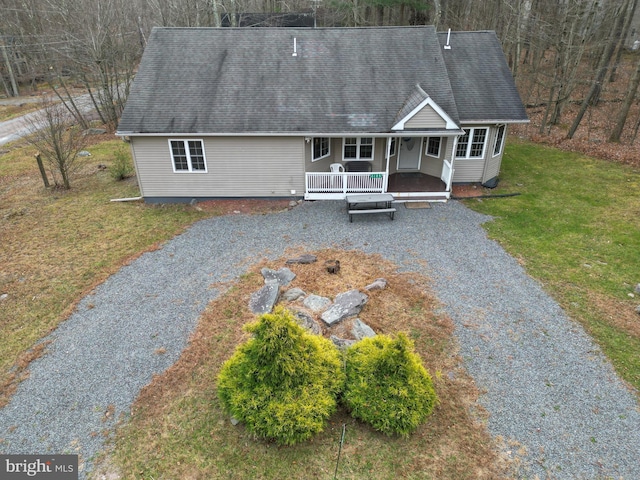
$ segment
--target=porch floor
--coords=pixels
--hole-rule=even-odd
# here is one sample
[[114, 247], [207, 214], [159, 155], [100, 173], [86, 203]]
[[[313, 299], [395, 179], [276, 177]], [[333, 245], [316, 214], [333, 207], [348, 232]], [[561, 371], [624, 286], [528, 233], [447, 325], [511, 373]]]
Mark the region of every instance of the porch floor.
[[402, 192], [446, 192], [446, 185], [440, 178], [428, 175], [418, 172], [403, 172], [389, 175], [387, 191], [391, 193]]

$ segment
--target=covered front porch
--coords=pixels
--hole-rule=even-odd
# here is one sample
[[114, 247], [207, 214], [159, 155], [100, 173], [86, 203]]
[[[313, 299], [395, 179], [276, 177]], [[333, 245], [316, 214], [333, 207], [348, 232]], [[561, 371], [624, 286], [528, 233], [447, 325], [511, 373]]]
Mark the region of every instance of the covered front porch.
[[305, 200], [341, 200], [351, 193], [391, 193], [395, 200], [406, 201], [417, 200], [446, 201], [450, 196], [450, 190], [442, 179], [419, 172], [386, 174], [386, 172], [377, 172], [361, 173], [347, 172], [329, 173], [306, 173], [306, 181]]
[[[348, 150], [354, 139], [325, 138], [322, 144], [325, 149], [316, 148], [317, 139], [313, 139], [313, 147], [308, 151], [305, 166], [305, 200], [342, 200], [349, 194], [389, 193], [398, 201], [445, 201], [450, 198], [453, 173], [452, 149], [455, 142], [455, 136], [448, 132], [449, 136], [445, 136], [443, 130], [429, 133], [439, 136], [431, 139], [423, 134], [416, 134], [410, 137], [397, 137], [391, 135], [377, 138], [369, 137], [355, 139], [360, 144], [359, 150]], [[313, 158], [316, 153], [321, 156], [317, 159]]]

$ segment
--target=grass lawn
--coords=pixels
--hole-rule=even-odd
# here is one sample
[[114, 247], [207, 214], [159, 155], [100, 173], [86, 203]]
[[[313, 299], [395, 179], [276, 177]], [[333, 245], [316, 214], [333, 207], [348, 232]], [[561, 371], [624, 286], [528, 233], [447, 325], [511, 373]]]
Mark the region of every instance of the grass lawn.
[[634, 386], [640, 389], [640, 315], [634, 311], [640, 303], [640, 294], [634, 294], [634, 286], [640, 282], [640, 170], [538, 145], [511, 140], [505, 152], [498, 189], [484, 192], [489, 194], [522, 193], [516, 197], [464, 201], [470, 208], [494, 216], [495, 220], [484, 225], [488, 233], [523, 264], [529, 274], [538, 279], [561, 304], [571, 317], [580, 322], [601, 346], [621, 376]]
[[31, 147], [5, 146], [10, 152], [0, 155], [0, 295], [6, 295], [0, 302], [0, 404], [4, 401], [31, 358], [39, 354], [40, 348], [28, 350], [40, 339], [53, 329], [71, 312], [76, 301], [85, 293], [132, 258], [174, 236], [196, 220], [222, 213], [214, 208], [195, 208], [187, 205], [151, 206], [140, 203], [115, 203], [109, 199], [139, 196], [139, 192], [134, 179], [117, 182], [112, 179], [108, 171], [99, 169], [98, 165], [110, 165], [117, 148], [129, 152], [127, 145], [107, 134], [100, 143], [87, 148], [92, 154], [86, 161], [83, 172], [72, 180], [71, 191], [45, 189]]

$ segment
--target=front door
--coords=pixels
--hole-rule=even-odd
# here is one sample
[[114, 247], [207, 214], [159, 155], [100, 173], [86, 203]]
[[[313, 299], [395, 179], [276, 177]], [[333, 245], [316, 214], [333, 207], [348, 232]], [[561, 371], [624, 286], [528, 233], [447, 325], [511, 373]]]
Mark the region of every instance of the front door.
[[401, 137], [400, 146], [397, 163], [397, 171], [418, 171], [420, 168], [422, 141], [422, 137]]

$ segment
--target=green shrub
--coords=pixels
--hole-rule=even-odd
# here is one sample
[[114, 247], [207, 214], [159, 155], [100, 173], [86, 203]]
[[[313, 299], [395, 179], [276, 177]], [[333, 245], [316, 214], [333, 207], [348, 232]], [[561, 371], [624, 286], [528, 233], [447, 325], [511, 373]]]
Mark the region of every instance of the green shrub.
[[329, 417], [336, 410], [337, 398], [342, 389], [344, 380], [343, 364], [340, 354], [331, 342], [322, 337], [310, 334], [297, 324], [291, 313], [282, 308], [277, 308], [274, 313], [261, 315], [257, 321], [245, 327], [254, 337], [238, 347], [232, 357], [224, 363], [218, 377], [218, 395], [225, 410], [232, 416], [245, 424], [248, 430], [261, 437], [272, 439], [282, 445], [291, 445], [306, 440], [323, 429]]
[[120, 148], [114, 152], [114, 160], [109, 168], [109, 172], [111, 176], [114, 180], [119, 181], [124, 179], [134, 174], [134, 168], [131, 160], [128, 154], [124, 150]]
[[396, 339], [383, 335], [367, 338], [356, 343], [347, 350], [346, 359], [346, 381], [344, 395], [344, 401], [352, 416], [369, 424], [374, 428], [388, 435], [397, 434], [408, 437], [432, 412], [438, 400], [429, 374], [422, 364], [420, 358], [414, 351], [412, 342], [403, 334], [398, 334]]

